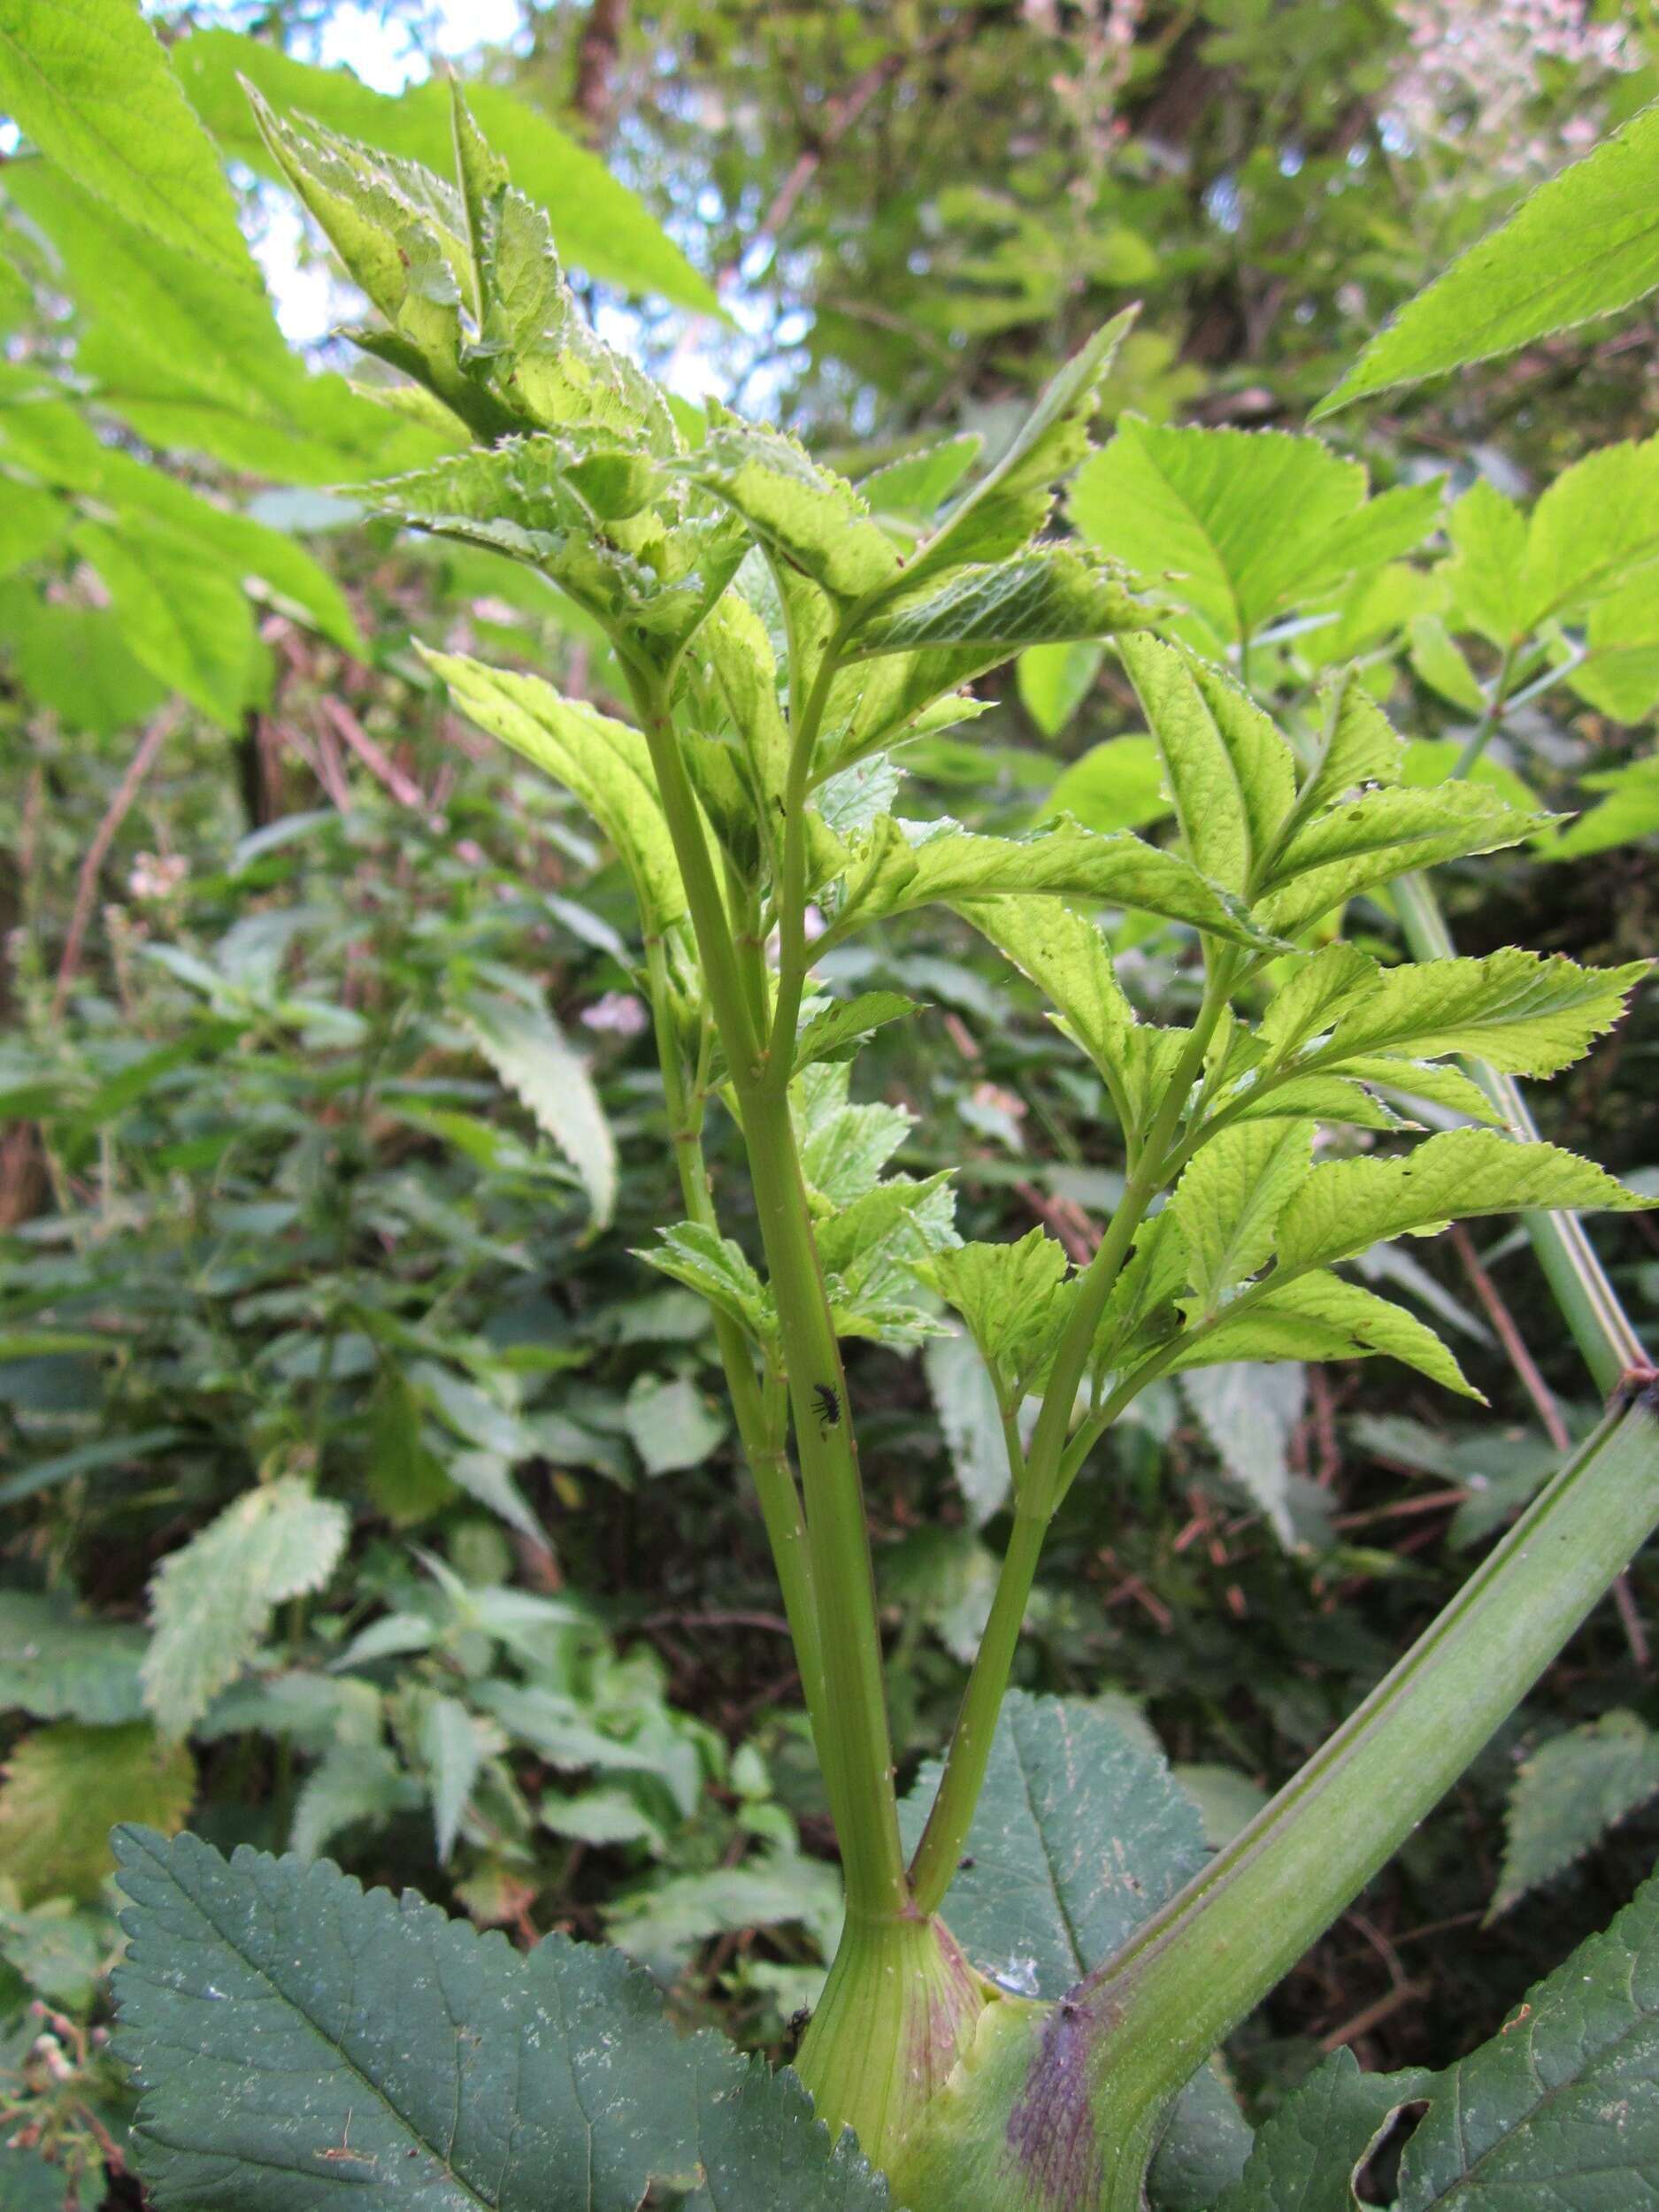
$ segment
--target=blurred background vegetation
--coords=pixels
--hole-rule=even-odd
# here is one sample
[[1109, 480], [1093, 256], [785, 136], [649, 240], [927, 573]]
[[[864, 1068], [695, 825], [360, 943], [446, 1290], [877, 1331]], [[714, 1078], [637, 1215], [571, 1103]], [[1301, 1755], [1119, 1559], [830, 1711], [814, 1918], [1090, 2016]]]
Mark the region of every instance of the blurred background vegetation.
[[[489, 6], [280, 2], [149, 11], [196, 111], [219, 142], [264, 284], [253, 267], [214, 269], [92, 199], [0, 122], [0, 2208], [138, 2203], [104, 2159], [120, 2097], [100, 2045], [111, 1819], [187, 1818], [212, 1841], [327, 1852], [365, 1879], [413, 1885], [527, 1943], [553, 1925], [618, 1941], [671, 1984], [687, 2016], [777, 2052], [811, 2000], [837, 1918], [837, 1878], [757, 1511], [738, 1474], [703, 1309], [630, 1256], [678, 1210], [624, 886], [565, 800], [460, 726], [410, 649], [415, 636], [535, 667], [568, 691], [613, 703], [606, 650], [534, 577], [479, 550], [398, 539], [347, 488], [434, 449], [430, 433], [354, 392], [350, 290], [259, 171], [239, 68], [275, 96], [398, 151], [430, 142], [434, 73], [448, 57], [479, 89], [480, 119], [548, 207], [587, 305], [684, 403], [715, 396], [795, 430], [855, 474], [967, 428], [995, 448], [1058, 361], [1126, 302], [1143, 303], [1106, 395], [1110, 412], [1240, 431], [1293, 428], [1388, 313], [1534, 185], [1659, 92], [1659, 10], [1575, 0], [493, 0]], [[1394, 1286], [1450, 1329], [1488, 1410], [1383, 1367], [1218, 1371], [1134, 1409], [1057, 1527], [1019, 1664], [1025, 1685], [1104, 1700], [1154, 1733], [1225, 1838], [1379, 1677], [1594, 1413], [1590, 1387], [1528, 1251], [1509, 1224], [1396, 1256]], [[1400, 1860], [1284, 1985], [1232, 2053], [1256, 2114], [1324, 2051], [1350, 2042], [1370, 2064], [1443, 2063], [1486, 2033], [1528, 1981], [1602, 1923], [1652, 1863], [1659, 1752], [1643, 1562]], [[1538, 849], [1448, 871], [1441, 887], [1461, 951], [1513, 942], [1613, 962], [1649, 949], [1659, 914], [1659, 592], [1642, 577], [1539, 641], [1545, 674], [1491, 741], [1482, 772], [1584, 810], [1578, 829]], [[1093, 1079], [989, 954], [941, 918], [838, 957], [833, 980], [909, 981], [949, 1010], [884, 1033], [861, 1065], [861, 1092], [914, 1117], [903, 1163], [916, 1173], [958, 1163], [964, 1233], [1014, 1236], [1043, 1223], [1082, 1254], [1119, 1164]], [[913, 1356], [856, 1349], [852, 1375], [894, 1665], [896, 1736], [912, 1767], [945, 1733], [987, 1601], [1001, 1526], [1000, 1441], [955, 1339]], [[1659, 429], [1652, 308], [1339, 418], [1329, 434], [1380, 488], [1446, 480], [1529, 503], [1566, 467]], [[971, 730], [906, 750], [912, 811], [1018, 828], [1060, 804], [1107, 828], [1160, 811], [1126, 684], [1081, 648], [1028, 653]], [[1414, 774], [1433, 781], [1465, 743], [1494, 657], [1440, 534], [1311, 595], [1258, 650], [1251, 673], [1268, 694], [1353, 657], [1414, 741]], [[1555, 1133], [1644, 1187], [1659, 1185], [1653, 1002], [1538, 1099]], [[1659, 1321], [1659, 1239], [1640, 1217], [1595, 1236], [1640, 1325]], [[1173, 933], [1125, 927], [1121, 956], [1141, 1002], [1176, 1010], [1187, 988]], [[1395, 941], [1386, 903], [1356, 918], [1379, 949]]]

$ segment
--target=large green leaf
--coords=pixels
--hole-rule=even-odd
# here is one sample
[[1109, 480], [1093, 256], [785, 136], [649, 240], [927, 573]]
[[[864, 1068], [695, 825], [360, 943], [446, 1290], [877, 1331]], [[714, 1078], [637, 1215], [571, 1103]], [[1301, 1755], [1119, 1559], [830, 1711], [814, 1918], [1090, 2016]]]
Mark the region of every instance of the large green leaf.
[[[1447, 1345], [1405, 1308], [1334, 1275], [1318, 1271], [1275, 1286], [1234, 1317], [1225, 1310], [1182, 1348], [1172, 1365], [1179, 1371], [1240, 1363], [1337, 1361], [1383, 1355], [1402, 1362], [1460, 1395], [1485, 1400], [1469, 1383]], [[1206, 1310], [1194, 1303], [1194, 1317]]]
[[286, 1477], [248, 1492], [162, 1563], [151, 1585], [153, 1638], [142, 1671], [147, 1703], [167, 1734], [181, 1736], [202, 1717], [216, 1693], [234, 1679], [263, 1636], [277, 1603], [323, 1588], [340, 1560], [349, 1532], [348, 1515], [337, 1502], [317, 1498], [299, 1479]]
[[1190, 1263], [1190, 1283], [1203, 1313], [1216, 1310], [1229, 1289], [1256, 1273], [1272, 1254], [1278, 1224], [1289, 1198], [1310, 1173], [1314, 1129], [1311, 1122], [1275, 1120], [1239, 1123], [1219, 1133], [1198, 1151], [1185, 1170], [1170, 1202], [1172, 1217], [1182, 1233]]
[[403, 2204], [428, 2212], [634, 2212], [650, 2188], [687, 2193], [687, 2212], [881, 2212], [889, 2197], [846, 2135], [833, 2151], [794, 2076], [772, 2074], [710, 2033], [677, 2037], [651, 1982], [616, 1952], [550, 1933], [526, 1956], [411, 1896], [363, 1890], [333, 1867], [239, 1851], [228, 1863], [200, 1841], [120, 1829], [117, 1839], [131, 1944], [119, 1974], [119, 2047], [144, 2092], [135, 2133], [137, 2162], [162, 2212], [204, 2212], [231, 2193], [241, 2212], [311, 2212], [342, 2191], [366, 2212]]
[[1379, 787], [1327, 810], [1294, 832], [1279, 852], [1264, 894], [1254, 910], [1262, 926], [1286, 935], [1297, 934], [1326, 911], [1363, 890], [1416, 869], [1519, 842], [1550, 825], [1550, 815], [1520, 813], [1480, 786], [1464, 781], [1432, 788]]
[[1317, 439], [1279, 433], [1172, 427], [1130, 418], [1079, 472], [1069, 501], [1072, 518], [1084, 537], [1141, 574], [1156, 577], [1225, 644], [1247, 641], [1275, 614], [1332, 594], [1356, 571], [1378, 566], [1417, 545], [1433, 526], [1440, 496], [1438, 484], [1394, 490], [1370, 500], [1364, 466], [1335, 455]]
[[956, 646], [1006, 657], [1028, 645], [1101, 638], [1156, 619], [1156, 603], [1136, 595], [1132, 579], [1115, 565], [1062, 546], [1042, 546], [993, 564], [965, 566], [941, 581], [894, 602], [855, 632], [849, 657], [855, 658]]
[[1649, 1882], [1605, 1932], [1589, 1939], [1515, 2010], [1500, 2033], [1443, 2074], [1361, 2075], [1350, 2054], [1339, 2052], [1265, 2126], [1241, 2181], [1221, 2199], [1219, 2212], [1355, 2212], [1352, 2177], [1394, 2115], [1407, 2103], [1427, 2102], [1400, 2159], [1394, 2211], [1536, 2212], [1540, 2206], [1572, 2207], [1572, 2212], [1635, 2212], [1653, 2202], [1659, 2161], [1659, 1884]]
[[78, 372], [91, 380], [96, 396], [157, 448], [204, 453], [273, 482], [331, 484], [367, 473], [416, 467], [442, 449], [443, 441], [429, 429], [395, 421], [382, 406], [357, 394], [339, 374], [311, 374], [284, 337], [264, 291], [227, 279], [219, 268], [160, 242], [112, 208], [101, 205], [48, 164], [13, 164], [6, 174], [6, 192], [50, 236], [61, 261], [61, 280], [81, 311], [75, 359]]
[[0, 104], [45, 155], [129, 219], [188, 255], [212, 264], [251, 288], [259, 278], [238, 226], [234, 200], [211, 147], [168, 65], [167, 57], [134, 0], [10, 0], [0, 18]]
[[[468, 87], [468, 102], [480, 127], [505, 162], [520, 192], [551, 212], [560, 252], [594, 276], [640, 292], [653, 292], [695, 312], [720, 312], [716, 296], [635, 196], [605, 166], [535, 109], [505, 89], [481, 83]], [[269, 176], [278, 172], [254, 125], [237, 79], [249, 79], [274, 106], [296, 110], [332, 128], [449, 177], [455, 172], [451, 113], [448, 88], [435, 79], [394, 99], [375, 93], [346, 71], [319, 69], [297, 61], [265, 41], [218, 30], [195, 33], [174, 49], [174, 65], [198, 112], [227, 151]]]
[[1323, 415], [1359, 397], [1510, 351], [1540, 336], [1617, 311], [1659, 284], [1659, 104], [1645, 109], [1587, 157], [1542, 186], [1498, 230], [1466, 252], [1448, 271], [1414, 299], [1371, 344], [1317, 411]]
[[1317, 1166], [1292, 1196], [1279, 1219], [1278, 1242], [1281, 1265], [1299, 1270], [1330, 1264], [1398, 1235], [1432, 1233], [1450, 1222], [1493, 1213], [1554, 1209], [1633, 1210], [1655, 1202], [1638, 1196], [1593, 1164], [1548, 1143], [1511, 1141], [1494, 1130], [1463, 1129], [1432, 1137], [1397, 1157], [1335, 1160]]
[[917, 1271], [961, 1315], [988, 1365], [1004, 1381], [1010, 1405], [1018, 1402], [1020, 1379], [1029, 1375], [1064, 1322], [1069, 1263], [1064, 1248], [1040, 1226], [1015, 1243], [970, 1243], [934, 1255]]
[[709, 435], [688, 463], [695, 482], [732, 508], [766, 546], [834, 599], [853, 600], [898, 575], [900, 557], [851, 482], [812, 460], [799, 442], [780, 431], [751, 423], [723, 408], [711, 410]]

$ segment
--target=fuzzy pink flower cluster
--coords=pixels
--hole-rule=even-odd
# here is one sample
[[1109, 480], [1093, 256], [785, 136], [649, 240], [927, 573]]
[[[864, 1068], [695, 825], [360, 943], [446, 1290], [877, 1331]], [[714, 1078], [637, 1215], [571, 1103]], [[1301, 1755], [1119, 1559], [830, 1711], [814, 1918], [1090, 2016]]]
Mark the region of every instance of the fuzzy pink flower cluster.
[[1476, 150], [1498, 174], [1517, 175], [1557, 167], [1563, 151], [1581, 151], [1598, 136], [1597, 123], [1588, 112], [1575, 115], [1557, 131], [1540, 130], [1532, 111], [1543, 86], [1541, 65], [1549, 60], [1565, 64], [1589, 77], [1626, 72], [1640, 65], [1643, 56], [1625, 21], [1593, 21], [1584, 0], [1399, 0], [1399, 13], [1409, 35], [1409, 56], [1386, 99], [1386, 122], [1414, 150], [1427, 151], [1437, 144], [1454, 143], [1466, 153]]

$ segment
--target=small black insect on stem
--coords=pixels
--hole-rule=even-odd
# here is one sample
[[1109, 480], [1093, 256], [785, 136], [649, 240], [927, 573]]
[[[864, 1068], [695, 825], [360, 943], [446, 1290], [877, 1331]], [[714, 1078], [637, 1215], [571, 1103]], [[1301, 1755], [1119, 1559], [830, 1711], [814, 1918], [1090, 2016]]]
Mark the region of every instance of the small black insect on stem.
[[819, 1416], [820, 1436], [826, 1435], [830, 1428], [839, 1425], [841, 1414], [841, 1401], [837, 1391], [826, 1382], [814, 1385], [814, 1394]]

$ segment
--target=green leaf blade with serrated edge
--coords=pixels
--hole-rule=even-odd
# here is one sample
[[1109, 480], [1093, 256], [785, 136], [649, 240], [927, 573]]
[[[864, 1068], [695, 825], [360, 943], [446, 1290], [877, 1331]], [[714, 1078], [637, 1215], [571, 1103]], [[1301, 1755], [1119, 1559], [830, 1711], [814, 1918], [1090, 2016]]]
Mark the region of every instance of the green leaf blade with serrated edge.
[[1495, 1919], [1534, 1889], [1555, 1878], [1583, 1857], [1632, 1813], [1659, 1793], [1659, 1740], [1634, 1712], [1616, 1710], [1551, 1739], [1523, 1763], [1512, 1786], [1506, 1810], [1506, 1847], [1488, 1916]]
[[1185, 860], [1125, 833], [1100, 834], [1067, 823], [1024, 840], [972, 833], [948, 821], [927, 825], [919, 842], [911, 843], [899, 823], [887, 817], [863, 862], [851, 874], [844, 903], [833, 918], [829, 938], [837, 942], [855, 926], [931, 903], [959, 904], [1008, 894], [1043, 894], [1140, 909], [1256, 949], [1267, 941], [1238, 902]]
[[895, 991], [879, 990], [860, 994], [849, 1001], [833, 1002], [811, 1014], [797, 1034], [794, 1072], [815, 1062], [851, 1058], [860, 1045], [879, 1027], [918, 1012], [918, 1002]]
[[1502, 1072], [1550, 1077], [1582, 1056], [1621, 1017], [1630, 995], [1649, 971], [1651, 963], [1637, 962], [1612, 970], [1586, 970], [1563, 956], [1544, 956], [1507, 947], [1486, 957], [1437, 960], [1382, 971], [1374, 990], [1340, 1015], [1326, 1043], [1307, 1056], [1307, 1064], [1325, 1068], [1370, 1055], [1395, 1054], [1427, 1058], [1455, 1053], [1477, 1056]]
[[1170, 1201], [1171, 1214], [1181, 1231], [1191, 1264], [1190, 1282], [1203, 1311], [1215, 1310], [1228, 1290], [1263, 1267], [1273, 1250], [1278, 1224], [1286, 1205], [1310, 1172], [1314, 1129], [1311, 1121], [1240, 1122], [1216, 1135], [1192, 1157]]
[[1330, 1362], [1385, 1355], [1411, 1367], [1455, 1394], [1485, 1402], [1483, 1395], [1470, 1384], [1447, 1344], [1405, 1308], [1333, 1275], [1318, 1271], [1273, 1287], [1234, 1318], [1225, 1308], [1173, 1361], [1174, 1371], [1241, 1362]]
[[1436, 2206], [1481, 2206], [1484, 2212], [1518, 2212], [1540, 2204], [1571, 2205], [1575, 2212], [1632, 2212], [1651, 2195], [1659, 2154], [1659, 1886], [1650, 1880], [1604, 1932], [1589, 1938], [1552, 1976], [1532, 1989], [1500, 2033], [1434, 2080], [1426, 2111], [1401, 2155], [1396, 2212], [1430, 2212]]
[[1422, 2070], [1391, 2075], [1363, 2074], [1351, 2051], [1344, 2047], [1333, 2054], [1301, 2089], [1281, 2103], [1261, 2131], [1242, 2176], [1220, 2198], [1215, 2212], [1356, 2212], [1355, 2182], [1370, 2154], [1406, 2106], [1421, 2098], [1434, 2078]]
[[686, 913], [686, 900], [644, 740], [639, 733], [559, 694], [536, 678], [491, 668], [480, 661], [419, 649], [429, 666], [447, 684], [459, 710], [570, 789], [603, 831], [627, 869], [648, 934], [660, 934]]
[[232, 1682], [265, 1633], [276, 1604], [324, 1588], [344, 1551], [349, 1525], [344, 1508], [318, 1497], [298, 1479], [284, 1478], [247, 1493], [162, 1563], [150, 1586], [153, 1636], [142, 1671], [146, 1703], [166, 1735], [180, 1737], [200, 1718], [218, 1691]]
[[707, 1224], [686, 1222], [659, 1232], [661, 1244], [636, 1255], [650, 1265], [694, 1291], [754, 1337], [768, 1333], [772, 1325], [769, 1297], [754, 1268], [737, 1243]]
[[1278, 1225], [1279, 1263], [1288, 1271], [1334, 1263], [1398, 1235], [1432, 1233], [1453, 1221], [1492, 1214], [1540, 1210], [1641, 1210], [1655, 1202], [1639, 1197], [1594, 1164], [1551, 1144], [1513, 1141], [1494, 1131], [1467, 1129], [1432, 1137], [1401, 1156], [1335, 1161], [1317, 1165], [1286, 1205]]
[[963, 567], [930, 589], [906, 595], [855, 629], [848, 653], [851, 660], [935, 649], [963, 648], [1006, 657], [1030, 646], [1094, 640], [1148, 625], [1160, 612], [1159, 603], [1137, 593], [1136, 580], [1114, 565], [1068, 548], [1043, 546], [995, 563]]
[[397, 2202], [431, 2212], [633, 2212], [653, 2185], [687, 2193], [703, 2212], [771, 2212], [781, 2185], [794, 2212], [884, 2212], [889, 2196], [847, 2138], [833, 2151], [793, 2076], [768, 2074], [709, 2034], [679, 2038], [651, 1982], [615, 1951], [550, 1934], [527, 1956], [411, 1897], [364, 1890], [333, 1867], [239, 1851], [229, 1863], [190, 1836], [173, 1842], [124, 1827], [116, 1838], [130, 1945], [118, 1977], [119, 2047], [143, 2093], [135, 2133], [137, 2162], [163, 2211], [204, 2207], [233, 2185], [240, 2212], [309, 2212], [343, 2188], [369, 2212]]
[[1280, 935], [1294, 936], [1331, 909], [1359, 893], [1413, 870], [1517, 844], [1552, 825], [1553, 816], [1518, 812], [1478, 785], [1462, 781], [1430, 788], [1377, 787], [1312, 819], [1292, 836], [1277, 857], [1253, 910], [1261, 927]]
[[1316, 411], [1316, 419], [1363, 396], [1511, 351], [1534, 339], [1624, 307], [1659, 284], [1659, 104], [1646, 108], [1586, 157], [1542, 186], [1499, 228], [1468, 251], [1397, 315]]
[[1294, 758], [1269, 718], [1230, 677], [1186, 649], [1144, 635], [1121, 640], [1119, 649], [1161, 754], [1188, 854], [1196, 866], [1234, 895], [1247, 896], [1266, 863], [1294, 796]]
[[465, 1008], [467, 1024], [480, 1048], [502, 1080], [526, 1106], [538, 1126], [574, 1167], [587, 1197], [595, 1233], [608, 1225], [614, 1210], [618, 1183], [617, 1146], [585, 1059], [572, 1048], [548, 1011], [506, 998], [473, 996]]
[[1064, 1323], [1069, 1263], [1064, 1247], [1040, 1226], [1011, 1244], [971, 1243], [935, 1255], [916, 1271], [961, 1316], [988, 1364], [1011, 1385], [1033, 1368]]
[[899, 556], [849, 481], [814, 462], [796, 440], [720, 409], [711, 412], [708, 439], [686, 465], [693, 481], [732, 508], [764, 544], [836, 600], [850, 601], [890, 581], [899, 570]]
[[235, 202], [212, 147], [187, 100], [154, 32], [133, 0], [80, 0], [71, 8], [55, 0], [12, 0], [0, 21], [0, 105], [48, 159], [165, 242], [211, 265], [241, 285], [257, 289], [260, 278], [237, 223]]

